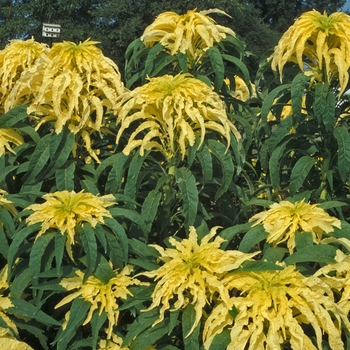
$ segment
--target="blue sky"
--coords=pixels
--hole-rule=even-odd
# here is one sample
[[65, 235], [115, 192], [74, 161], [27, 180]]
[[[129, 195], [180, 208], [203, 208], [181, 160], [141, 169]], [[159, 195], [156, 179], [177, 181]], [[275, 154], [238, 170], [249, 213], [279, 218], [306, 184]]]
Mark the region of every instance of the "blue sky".
[[347, 0], [343, 8], [343, 11], [350, 10], [350, 0]]

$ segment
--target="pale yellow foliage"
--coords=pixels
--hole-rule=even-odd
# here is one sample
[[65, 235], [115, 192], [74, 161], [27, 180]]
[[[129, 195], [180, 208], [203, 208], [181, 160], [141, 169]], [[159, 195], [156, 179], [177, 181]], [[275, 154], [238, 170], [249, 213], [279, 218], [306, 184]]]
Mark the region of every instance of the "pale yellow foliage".
[[[346, 315], [334, 300], [333, 292], [327, 284], [315, 276], [305, 277], [291, 265], [281, 270], [274, 271], [242, 272], [236, 271], [228, 274], [224, 281], [228, 289], [233, 290], [236, 294], [241, 293], [236, 297], [231, 297], [229, 307], [223, 302], [214, 307], [205, 324], [203, 334], [205, 349], [208, 349], [215, 335], [222, 332], [224, 328], [229, 327], [231, 340], [226, 350], [240, 350], [245, 349], [249, 350], [282, 349], [282, 344], [290, 343], [292, 350], [313, 350], [322, 349], [322, 337], [325, 332], [328, 336], [329, 347], [333, 350], [340, 350], [345, 348], [341, 338], [341, 321], [349, 330], [350, 324]], [[313, 345], [308, 332], [304, 332], [302, 325], [308, 325], [312, 327], [316, 336], [317, 347]], [[233, 308], [237, 308], [237, 316], [233, 319], [229, 312]]]
[[322, 81], [324, 75], [328, 83], [334, 79], [339, 79], [340, 95], [345, 91], [349, 78], [348, 71], [350, 67], [350, 42], [349, 38], [350, 22], [350, 16], [341, 12], [335, 12], [328, 16], [326, 13], [322, 14], [315, 10], [302, 14], [288, 30], [283, 35], [270, 58], [272, 60], [271, 65], [273, 70], [278, 70], [282, 76], [283, 66], [289, 61], [297, 63], [302, 71], [307, 71], [311, 74], [315, 75], [318, 80]]
[[335, 263], [326, 265], [320, 269], [314, 274], [317, 276], [323, 276], [324, 281], [334, 290], [341, 296], [341, 297], [338, 303], [342, 310], [348, 315], [350, 311], [350, 255], [346, 254], [339, 250], [337, 250], [335, 259]]
[[12, 149], [11, 144], [18, 146], [24, 143], [22, 136], [16, 131], [12, 129], [0, 129], [0, 157], [6, 153], [6, 151], [9, 151], [15, 154], [14, 150]]
[[[2, 206], [6, 208], [12, 215], [16, 215], [17, 213], [17, 211], [12, 202], [6, 198], [7, 192], [1, 189], [0, 190], [0, 206]], [[1, 226], [1, 222], [0, 224]]]
[[217, 25], [215, 21], [207, 15], [213, 13], [217, 13], [227, 15], [224, 11], [217, 9], [197, 12], [196, 10], [189, 10], [186, 14], [180, 15], [174, 12], [163, 12], [146, 28], [141, 38], [146, 47], [150, 47], [158, 43], [164, 46], [167, 51], [172, 55], [176, 54], [179, 52], [190, 55], [191, 58], [199, 58], [203, 55], [204, 51], [223, 39], [228, 35], [235, 36], [235, 33], [229, 28], [223, 26]]
[[[33, 96], [27, 112], [35, 117], [38, 129], [43, 124], [49, 122], [54, 124], [55, 133], [60, 133], [64, 126], [68, 126], [69, 130], [75, 134], [86, 130], [84, 142], [86, 143], [86, 134], [91, 144], [90, 133], [99, 132], [106, 123], [106, 115], [111, 112], [118, 96], [124, 92], [124, 87], [118, 67], [112, 60], [102, 54], [101, 50], [96, 46], [97, 42], [88, 40], [77, 44], [67, 41], [54, 44], [47, 56], [42, 56], [33, 67], [23, 72], [6, 101], [5, 106], [6, 111], [21, 103], [26, 96]], [[90, 156], [99, 162], [96, 152], [89, 147]]]
[[211, 242], [210, 241], [216, 234], [218, 227], [212, 228], [208, 234], [198, 244], [198, 236], [194, 227], [190, 227], [189, 237], [180, 242], [172, 237], [169, 238], [169, 242], [174, 248], [163, 248], [157, 245], [152, 245], [160, 254], [159, 259], [164, 263], [158, 270], [146, 272], [140, 274], [155, 279], [157, 283], [152, 294], [152, 303], [146, 311], [150, 310], [156, 307], [160, 306], [160, 318], [152, 325], [156, 325], [164, 319], [164, 314], [166, 310], [177, 310], [185, 307], [189, 304], [193, 305], [196, 313], [196, 317], [189, 334], [193, 331], [200, 321], [203, 314], [203, 308], [214, 299], [218, 297], [225, 303], [229, 305], [229, 296], [228, 291], [221, 280], [227, 271], [231, 271], [240, 267], [243, 262], [251, 259], [251, 258], [258, 253], [248, 254], [238, 251], [225, 251], [219, 248], [225, 240], [218, 236]]
[[37, 238], [46, 232], [50, 228], [55, 229], [60, 231], [62, 235], [67, 232], [66, 248], [69, 255], [73, 260], [71, 247], [75, 242], [75, 237], [77, 226], [87, 222], [94, 228], [97, 223], [104, 224], [104, 217], [111, 217], [110, 212], [106, 208], [116, 203], [114, 195], [96, 196], [90, 193], [85, 193], [81, 191], [77, 193], [74, 191], [69, 192], [65, 190], [46, 194], [42, 197], [46, 201], [41, 204], [33, 204], [25, 208], [33, 211], [26, 220], [28, 226], [36, 223], [41, 222], [41, 228], [36, 237]]
[[[0, 51], [0, 115], [4, 113], [4, 104], [9, 94], [23, 71], [30, 68], [34, 65], [37, 58], [48, 53], [48, 49], [47, 45], [35, 41], [34, 38], [26, 40], [11, 40], [9, 44], [4, 49]], [[19, 101], [19, 105], [28, 101], [29, 100], [24, 99]]]
[[9, 329], [5, 328], [0, 328], [0, 349], [5, 350], [34, 350], [33, 348], [24, 342], [22, 342], [13, 337], [13, 335]]
[[200, 139], [199, 148], [203, 142], [206, 134], [210, 130], [222, 135], [227, 141], [227, 148], [230, 144], [231, 132], [239, 140], [240, 135], [236, 128], [228, 118], [224, 104], [219, 95], [203, 82], [188, 74], [179, 74], [175, 76], [168, 75], [152, 78], [146, 84], [122, 95], [115, 108], [117, 115], [117, 124], [119, 128], [116, 140], [117, 144], [125, 131], [134, 122], [140, 123], [128, 137], [128, 143], [123, 152], [128, 156], [133, 149], [140, 147], [140, 154], [143, 155], [145, 150], [154, 150], [162, 152], [169, 159], [180, 153], [183, 159], [187, 153], [188, 146], [193, 146], [198, 135]]
[[268, 233], [267, 242], [271, 243], [275, 246], [285, 242], [287, 242], [287, 246], [291, 255], [294, 250], [295, 246], [295, 235], [296, 231], [302, 232], [311, 232], [313, 237], [313, 241], [318, 244], [321, 240], [324, 233], [329, 233], [334, 231], [334, 227], [341, 228], [341, 221], [335, 217], [330, 216], [327, 212], [316, 204], [305, 203], [303, 200], [293, 203], [286, 201], [282, 201], [271, 205], [269, 210], [263, 211], [253, 216], [249, 221], [254, 222], [253, 226], [255, 226], [262, 223], [266, 232]]
[[[249, 87], [244, 80], [240, 77], [236, 75], [234, 77], [235, 84], [235, 88], [231, 92], [232, 96], [241, 101], [246, 101], [250, 99], [252, 97], [256, 97], [256, 95], [253, 90], [252, 94], [251, 91]], [[227, 86], [231, 89], [230, 79], [226, 78], [225, 77], [224, 81]], [[255, 89], [255, 85], [251, 83], [249, 83], [252, 89]]]
[[11, 336], [18, 335], [18, 330], [16, 325], [12, 319], [8, 315], [6, 310], [10, 307], [14, 307], [9, 297], [9, 285], [7, 281], [8, 279], [8, 265], [6, 264], [3, 268], [0, 273], [0, 316], [7, 326], [8, 332], [2, 331], [0, 335], [7, 336]]
[[[136, 278], [129, 276], [133, 269], [131, 265], [126, 265], [122, 271], [114, 270], [115, 276], [110, 279], [107, 284], [103, 282], [94, 276], [89, 276], [87, 280], [83, 283], [84, 275], [83, 271], [76, 271], [76, 276], [71, 278], [63, 278], [59, 285], [63, 286], [67, 291], [78, 289], [61, 300], [55, 307], [56, 309], [72, 301], [77, 298], [82, 298], [92, 304], [91, 305], [88, 314], [83, 324], [84, 325], [88, 324], [91, 320], [94, 312], [97, 311], [100, 315], [104, 310], [107, 314], [107, 317], [109, 324], [106, 331], [107, 335], [107, 339], [114, 339], [112, 335], [113, 327], [118, 324], [119, 315], [119, 311], [117, 311], [121, 299], [125, 299], [133, 294], [128, 289], [129, 286], [134, 285], [147, 285], [149, 283], [141, 282]], [[65, 328], [69, 319], [69, 313], [62, 327]]]
[[[280, 122], [293, 114], [292, 101], [290, 100], [285, 104], [283, 105], [282, 110], [280, 114]], [[302, 96], [302, 113], [306, 115], [307, 115], [306, 108], [306, 96]], [[267, 117], [267, 121], [276, 121], [276, 116], [274, 115], [272, 111], [270, 111]], [[277, 101], [277, 99], [274, 102], [274, 106]]]

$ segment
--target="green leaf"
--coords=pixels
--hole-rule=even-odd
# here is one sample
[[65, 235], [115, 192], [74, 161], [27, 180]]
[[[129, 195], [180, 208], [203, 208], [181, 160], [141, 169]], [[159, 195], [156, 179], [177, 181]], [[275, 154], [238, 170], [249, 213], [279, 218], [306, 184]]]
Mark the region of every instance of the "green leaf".
[[0, 128], [6, 129], [9, 128], [13, 128], [18, 122], [23, 120], [27, 118], [27, 112], [26, 112], [28, 105], [22, 105], [14, 108], [9, 111], [0, 117]]
[[119, 170], [119, 174], [122, 179], [123, 173], [122, 169], [128, 158], [124, 153], [121, 152], [110, 156], [104, 160], [102, 162], [97, 168], [95, 172], [95, 181], [97, 182], [102, 173], [109, 167], [116, 167], [116, 170]]
[[293, 117], [290, 119], [296, 119], [297, 122], [300, 119], [302, 107], [302, 103], [303, 97], [305, 94], [306, 82], [311, 79], [310, 78], [310, 77], [306, 75], [303, 72], [296, 75], [292, 82], [291, 91], [291, 99], [292, 103]]
[[221, 52], [215, 47], [211, 47], [205, 52], [209, 56], [212, 68], [215, 74], [214, 86], [216, 91], [218, 91], [221, 89], [224, 79], [225, 71], [225, 67], [223, 61]]
[[338, 146], [338, 153], [337, 151], [338, 159], [338, 163], [337, 161], [338, 166], [339, 174], [344, 184], [348, 181], [350, 173], [350, 137], [349, 133], [346, 129], [341, 127], [334, 128], [334, 137], [336, 138]]
[[227, 62], [232, 63], [239, 68], [239, 69], [243, 74], [243, 79], [246, 83], [250, 82], [250, 76], [249, 71], [247, 67], [240, 58], [235, 57], [231, 55], [226, 54], [222, 54], [222, 59]]
[[271, 184], [274, 189], [276, 189], [280, 187], [280, 168], [281, 158], [283, 157], [286, 147], [287, 143], [288, 145], [289, 140], [288, 140], [283, 143], [274, 149], [271, 155], [269, 162], [269, 167]]
[[45, 177], [49, 177], [53, 175], [60, 167], [64, 165], [71, 153], [74, 145], [75, 139], [75, 135], [66, 128], [59, 134], [53, 134], [51, 139], [50, 158], [50, 162], [47, 167], [47, 171], [45, 171]]
[[315, 161], [312, 157], [308, 156], [303, 156], [298, 160], [293, 168], [291, 173], [289, 189], [292, 196], [296, 194], [296, 193], [300, 188], [304, 182], [310, 171], [314, 166], [315, 165]]
[[287, 117], [279, 123], [270, 136], [269, 140], [268, 138], [268, 142], [269, 152], [273, 152], [281, 141], [289, 134], [293, 126], [293, 119], [289, 117]]
[[[134, 338], [137, 339], [141, 332], [145, 331], [145, 330], [149, 331], [150, 330], [153, 323], [157, 320], [159, 316], [159, 311], [157, 307], [153, 309], [146, 312], [142, 312], [135, 320], [133, 323], [131, 323], [127, 333], [123, 340], [122, 347], [124, 347], [130, 344], [130, 343]], [[142, 344], [140, 348], [137, 349], [148, 347], [144, 344]]]
[[184, 167], [177, 169], [175, 167], [175, 176], [176, 182], [178, 186], [182, 196], [183, 204], [182, 212], [185, 218], [184, 224], [187, 228], [193, 224], [196, 218], [198, 205], [198, 192], [195, 178], [190, 170]]
[[[291, 86], [291, 84], [286, 84], [279, 86], [270, 92], [268, 96], [265, 99], [261, 109], [261, 118], [263, 123], [263, 127], [267, 122], [267, 117], [270, 111], [272, 106], [275, 104], [275, 100], [281, 93], [282, 92], [288, 90]], [[287, 117], [285, 120], [288, 119]]]
[[234, 173], [234, 166], [232, 156], [226, 149], [225, 145], [212, 139], [208, 139], [207, 143], [210, 150], [220, 162], [222, 173], [222, 177], [220, 186], [215, 196], [215, 200], [221, 197], [228, 189], [232, 181]]
[[134, 239], [129, 239], [129, 243], [131, 248], [131, 251], [135, 253], [139, 256], [144, 257], [149, 257], [158, 258], [159, 256], [159, 252], [154, 248], [137, 239], [133, 238]]
[[209, 348], [209, 350], [222, 350], [227, 348], [228, 344], [230, 344], [231, 340], [230, 334], [230, 330], [229, 329], [225, 329], [224, 331], [220, 333], [215, 335]]
[[84, 275], [84, 281], [94, 272], [97, 266], [97, 244], [95, 235], [94, 230], [89, 223], [84, 223], [82, 226], [78, 225], [77, 228], [84, 250], [86, 254], [86, 262], [87, 268]]
[[74, 189], [74, 179], [76, 168], [75, 169], [75, 164], [72, 160], [72, 162], [67, 162], [64, 166], [57, 170], [56, 169], [55, 176], [56, 186], [58, 191], [64, 191], [62, 190], [73, 191]]
[[[7, 238], [5, 233], [1, 225], [0, 228], [0, 253], [7, 261], [8, 256], [9, 246]], [[0, 221], [1, 223], [1, 218]]]
[[124, 229], [119, 223], [119, 222], [112, 218], [105, 217], [104, 219], [105, 223], [115, 234], [119, 239], [119, 242], [122, 249], [122, 254], [124, 263], [127, 263], [128, 255], [128, 239]]
[[247, 223], [243, 224], [237, 225], [230, 227], [229, 227], [220, 232], [219, 235], [227, 241], [222, 244], [222, 248], [225, 249], [231, 240], [238, 234], [243, 232], [247, 232], [251, 227], [252, 224], [250, 223]]
[[299, 249], [283, 261], [288, 265], [293, 264], [301, 262], [307, 262], [328, 263], [334, 263], [334, 256], [335, 258], [337, 248], [333, 246], [329, 245], [325, 245], [319, 244], [321, 245], [317, 245], [309, 246]]
[[[15, 227], [15, 220], [13, 217], [5, 207], [1, 206], [0, 207], [0, 224], [1, 222], [3, 226], [6, 231], [8, 236], [13, 237], [15, 233], [16, 228]], [[8, 198], [8, 196], [5, 197]]]
[[106, 284], [108, 283], [110, 279], [115, 277], [115, 273], [111, 267], [106, 259], [100, 254], [98, 254], [97, 259], [97, 265], [95, 270], [94, 273], [95, 276], [104, 283]]
[[145, 63], [144, 73], [143, 73], [145, 78], [147, 76], [152, 76], [151, 73], [153, 69], [155, 58], [158, 54], [160, 52], [164, 49], [164, 46], [159, 43], [157, 43], [149, 50]]
[[169, 319], [166, 319], [152, 327], [150, 327], [138, 335], [133, 341], [130, 345], [130, 350], [135, 350], [144, 349], [163, 337], [164, 335], [168, 333], [169, 327]]
[[63, 258], [65, 248], [65, 244], [67, 235], [67, 233], [63, 234], [61, 232], [57, 232], [55, 236], [55, 257], [57, 274], [60, 270]]
[[43, 330], [40, 328], [27, 323], [26, 321], [20, 320], [16, 320], [16, 325], [19, 329], [24, 330], [29, 334], [33, 335], [39, 340], [41, 347], [45, 350], [49, 350], [49, 347], [47, 346], [47, 342], [48, 340], [44, 333], [43, 335]]
[[96, 349], [97, 343], [99, 339], [99, 332], [104, 324], [107, 318], [107, 314], [104, 310], [102, 313], [96, 312], [94, 313], [90, 322], [92, 331], [92, 337], [91, 341], [89, 345], [94, 350]]
[[158, 211], [158, 208], [162, 195], [159, 191], [154, 189], [149, 192], [143, 203], [141, 211], [141, 215], [143, 218], [145, 222], [147, 233], [149, 233], [152, 227], [153, 220], [154, 220]]
[[105, 192], [108, 193], [115, 193], [119, 191], [121, 189], [123, 181], [124, 171], [124, 167], [127, 160], [127, 158], [123, 153], [119, 153], [113, 156], [112, 156], [114, 160], [112, 169], [109, 172], [107, 180], [105, 187]]
[[186, 53], [178, 52], [177, 56], [180, 68], [183, 74], [188, 72], [188, 65], [187, 61], [188, 57]]
[[69, 320], [66, 327], [63, 331], [59, 332], [54, 342], [57, 343], [57, 350], [66, 350], [70, 341], [75, 335], [77, 330], [82, 324], [87, 315], [88, 311], [92, 304], [88, 302], [81, 298], [74, 299], [70, 308], [70, 315]]
[[212, 180], [213, 176], [213, 172], [212, 159], [211, 154], [209, 149], [205, 143], [203, 143], [203, 144], [199, 151], [197, 151], [197, 156], [199, 161], [201, 165], [203, 178], [202, 182], [203, 184], [207, 183]]
[[272, 247], [268, 245], [268, 247], [264, 252], [263, 256], [261, 260], [274, 263], [282, 261], [284, 255], [288, 253], [288, 251], [286, 248], [278, 247]]
[[28, 236], [34, 232], [40, 231], [39, 230], [41, 226], [41, 223], [36, 223], [36, 224], [26, 227], [25, 227], [17, 232], [14, 236], [9, 248], [8, 255], [8, 256], [9, 278], [11, 275], [11, 268], [15, 260], [20, 253], [20, 248], [21, 244], [25, 241]]
[[260, 242], [266, 239], [267, 238], [267, 234], [264, 229], [263, 225], [260, 224], [253, 227], [244, 235], [239, 247], [239, 250], [243, 252], [249, 252], [251, 248]]
[[[125, 185], [124, 194], [128, 196], [132, 199], [136, 199], [136, 195], [137, 191], [138, 188], [137, 183], [142, 165], [145, 159], [145, 156], [141, 156], [137, 151], [133, 156], [129, 167]], [[129, 208], [132, 208], [134, 206], [128, 205]]]
[[51, 134], [47, 134], [49, 135], [44, 136], [37, 145], [34, 152], [31, 157], [29, 164], [28, 171], [23, 177], [22, 181], [26, 184], [30, 184], [36, 182], [36, 177], [40, 178], [40, 175], [43, 171], [50, 157]]
[[184, 349], [187, 350], [199, 350], [199, 341], [200, 327], [200, 323], [195, 327], [191, 334], [189, 334], [195, 322], [196, 318], [196, 311], [193, 305], [192, 304], [188, 304], [183, 311], [182, 318], [182, 332], [184, 343]]
[[25, 269], [19, 272], [17, 271], [14, 279], [11, 286], [11, 296], [15, 298], [19, 298], [19, 300], [22, 296], [24, 291], [30, 283], [31, 281], [31, 273], [29, 268], [25, 268]]
[[20, 316], [27, 317], [37, 320], [39, 322], [43, 323], [47, 325], [51, 325], [60, 326], [60, 323], [56, 320], [42, 311], [40, 309], [40, 304], [39, 306], [35, 306], [26, 301], [22, 299], [10, 297], [13, 306], [10, 307], [5, 310], [9, 311], [9, 312]]
[[29, 265], [30, 273], [32, 278], [33, 284], [37, 284], [37, 277], [41, 271], [42, 264], [43, 262], [42, 260], [46, 249], [57, 233], [55, 232], [45, 232], [45, 233], [36, 239], [31, 249], [30, 254]]
[[242, 265], [242, 267], [238, 270], [241, 271], [258, 271], [277, 270], [281, 270], [284, 268], [280, 266], [275, 264], [275, 263], [267, 261], [245, 261]]
[[[302, 249], [307, 247], [312, 247], [313, 243], [313, 238], [312, 233], [308, 232], [296, 232], [295, 235], [296, 250]], [[309, 248], [311, 249], [313, 248]]]

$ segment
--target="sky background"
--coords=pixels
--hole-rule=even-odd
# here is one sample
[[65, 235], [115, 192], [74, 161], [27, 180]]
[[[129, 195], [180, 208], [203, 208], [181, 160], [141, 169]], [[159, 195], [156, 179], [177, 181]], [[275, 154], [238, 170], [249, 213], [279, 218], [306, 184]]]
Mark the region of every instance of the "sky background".
[[343, 11], [350, 10], [350, 0], [347, 0], [343, 8]]

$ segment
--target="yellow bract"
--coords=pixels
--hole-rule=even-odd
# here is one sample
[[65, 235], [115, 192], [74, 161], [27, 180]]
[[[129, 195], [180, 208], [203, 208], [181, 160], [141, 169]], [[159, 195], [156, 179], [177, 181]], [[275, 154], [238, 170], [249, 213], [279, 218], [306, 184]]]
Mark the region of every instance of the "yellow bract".
[[[12, 40], [4, 49], [0, 51], [0, 115], [4, 113], [4, 104], [14, 85], [23, 71], [33, 66], [37, 58], [48, 53], [48, 49], [47, 45], [35, 41], [34, 38], [26, 40]], [[20, 104], [25, 103], [27, 100], [23, 100]]]
[[316, 204], [309, 204], [302, 201], [292, 203], [288, 201], [282, 201], [271, 205], [269, 210], [261, 212], [253, 216], [249, 221], [254, 222], [253, 227], [261, 223], [262, 223], [266, 232], [268, 233], [267, 242], [277, 245], [286, 242], [290, 253], [294, 252], [295, 244], [295, 235], [296, 231], [302, 232], [311, 232], [315, 243], [319, 243], [324, 233], [329, 233], [334, 231], [334, 227], [341, 228], [341, 224], [340, 220], [330, 215]]
[[37, 235], [37, 238], [51, 228], [59, 230], [63, 234], [67, 233], [66, 250], [73, 260], [71, 247], [75, 242], [75, 233], [78, 226], [87, 221], [94, 228], [97, 223], [104, 224], [104, 217], [111, 217], [110, 212], [105, 208], [116, 203], [114, 195], [107, 195], [99, 197], [89, 193], [71, 191], [71, 192], [64, 190], [46, 194], [42, 197], [46, 202], [39, 204], [33, 204], [25, 208], [34, 211], [26, 220], [28, 225], [42, 222], [41, 229]]
[[15, 144], [13, 145], [18, 146], [24, 143], [22, 136], [16, 131], [12, 129], [0, 129], [0, 156], [1, 156], [6, 153], [6, 149], [7, 150], [15, 154], [10, 144]]
[[0, 273], [0, 317], [7, 326], [6, 330], [3, 330], [3, 328], [0, 328], [0, 340], [2, 336], [11, 336], [18, 335], [18, 330], [16, 325], [7, 314], [6, 310], [10, 307], [14, 307], [9, 297], [9, 285], [7, 281], [8, 279], [8, 265], [6, 264], [3, 268]]
[[315, 10], [302, 14], [288, 30], [284, 34], [277, 45], [273, 54], [270, 58], [272, 69], [277, 70], [282, 74], [283, 67], [289, 61], [297, 63], [302, 71], [307, 71], [311, 72], [322, 79], [322, 72], [324, 72], [328, 83], [334, 79], [339, 79], [340, 95], [344, 92], [349, 78], [348, 71], [350, 67], [350, 43], [349, 39], [350, 21], [350, 16], [341, 12], [336, 12], [328, 16], [326, 13], [322, 14]]
[[315, 274], [317, 276], [323, 276], [324, 281], [334, 290], [341, 296], [339, 301], [339, 305], [344, 312], [348, 315], [350, 311], [350, 255], [346, 254], [339, 250], [337, 251], [335, 259], [336, 263], [332, 264], [328, 264], [318, 270]]
[[[65, 278], [59, 283], [68, 291], [76, 289], [79, 290], [69, 295], [60, 301], [55, 307], [56, 309], [66, 304], [79, 297], [91, 303], [91, 306], [88, 314], [83, 324], [84, 325], [90, 322], [94, 312], [96, 311], [100, 314], [104, 311], [106, 312], [109, 323], [108, 327], [106, 331], [108, 339], [112, 338], [113, 327], [118, 324], [119, 314], [118, 310], [120, 299], [126, 299], [128, 295], [132, 296], [132, 293], [127, 289], [131, 285], [148, 285], [148, 283], [141, 282], [137, 279], [129, 276], [133, 269], [130, 265], [126, 265], [121, 272], [115, 271], [115, 277], [111, 278], [107, 284], [103, 282], [94, 276], [89, 276], [87, 280], [83, 283], [84, 275], [83, 271], [76, 271], [76, 276], [71, 278]], [[61, 327], [65, 328], [70, 316], [69, 313], [66, 317], [66, 323]]]
[[208, 242], [216, 235], [217, 227], [212, 228], [209, 234], [202, 238], [201, 243], [198, 245], [198, 236], [194, 227], [190, 227], [190, 231], [188, 239], [184, 239], [180, 242], [171, 237], [169, 239], [170, 244], [176, 248], [167, 248], [164, 250], [161, 246], [155, 245], [151, 245], [161, 254], [159, 259], [165, 263], [158, 270], [142, 273], [142, 275], [154, 278], [157, 283], [152, 295], [153, 302], [146, 311], [150, 310], [161, 305], [159, 319], [152, 325], [155, 325], [163, 320], [165, 311], [172, 308], [170, 304], [174, 298], [173, 309], [176, 310], [186, 307], [190, 302], [194, 307], [196, 316], [189, 334], [193, 331], [200, 321], [203, 313], [204, 306], [215, 298], [220, 297], [223, 302], [228, 303], [229, 299], [228, 291], [221, 281], [226, 272], [239, 268], [243, 262], [251, 259], [256, 253], [248, 254], [238, 251], [225, 251], [219, 248], [225, 240], [220, 237], [216, 237], [212, 242]]
[[[240, 295], [231, 298], [229, 307], [223, 303], [217, 305], [209, 316], [205, 324], [203, 333], [205, 349], [208, 349], [215, 335], [222, 332], [225, 327], [230, 326], [231, 341], [226, 350], [240, 350], [245, 349], [250, 350], [281, 349], [283, 344], [290, 343], [292, 350], [314, 350], [322, 348], [322, 335], [327, 332], [330, 348], [334, 350], [343, 349], [344, 345], [341, 339], [341, 321], [349, 330], [350, 324], [347, 316], [335, 302], [332, 291], [327, 284], [317, 277], [305, 277], [292, 266], [288, 266], [282, 270], [253, 272], [231, 272], [224, 281], [229, 289]], [[311, 326], [316, 336], [317, 347], [313, 345], [308, 332], [304, 332], [303, 324]], [[233, 308], [237, 308], [237, 316], [233, 319], [229, 312]], [[330, 313], [333, 313], [333, 320]]]
[[[3, 190], [0, 189], [0, 206], [2, 206], [6, 208], [12, 215], [17, 215], [17, 211], [12, 202], [6, 198], [5, 197], [7, 194], [7, 192]], [[2, 224], [0, 221], [0, 225]]]
[[205, 50], [213, 46], [215, 42], [220, 42], [227, 34], [235, 36], [235, 33], [229, 28], [217, 25], [213, 19], [207, 15], [213, 13], [223, 14], [228, 16], [225, 12], [217, 9], [197, 12], [193, 10], [188, 11], [186, 14], [180, 15], [174, 12], [165, 12], [160, 14], [151, 25], [146, 28], [141, 38], [147, 48], [157, 43], [162, 44], [169, 53], [173, 55], [179, 52], [188, 54], [193, 58], [199, 58]]
[[232, 132], [238, 140], [240, 135], [235, 127], [229, 120], [227, 116], [224, 103], [220, 98], [208, 85], [188, 74], [179, 74], [175, 76], [167, 75], [150, 79], [148, 83], [124, 94], [116, 106], [117, 123], [120, 127], [116, 140], [117, 144], [124, 131], [134, 122], [138, 123], [128, 138], [128, 143], [123, 152], [128, 156], [133, 149], [140, 147], [141, 156], [147, 150], [154, 150], [162, 152], [169, 159], [179, 153], [184, 159], [188, 146], [194, 145], [196, 137], [200, 136], [200, 147], [208, 130], [214, 131], [222, 135], [227, 141], [229, 147]]
[[[42, 123], [53, 122], [56, 133], [60, 133], [66, 124], [72, 133], [76, 134], [82, 131], [87, 131], [82, 139], [86, 142], [86, 135], [91, 145], [90, 134], [94, 132], [99, 132], [106, 123], [106, 114], [110, 112], [119, 95], [125, 92], [118, 67], [113, 61], [103, 55], [101, 50], [95, 46], [98, 42], [87, 40], [85, 42], [77, 44], [70, 42], [55, 43], [47, 56], [42, 56], [31, 69], [25, 71], [14, 87], [5, 104], [6, 111], [21, 103], [26, 96], [33, 96], [27, 112], [35, 116], [37, 123], [37, 129]], [[91, 156], [99, 163], [98, 157], [91, 147], [87, 147]]]

